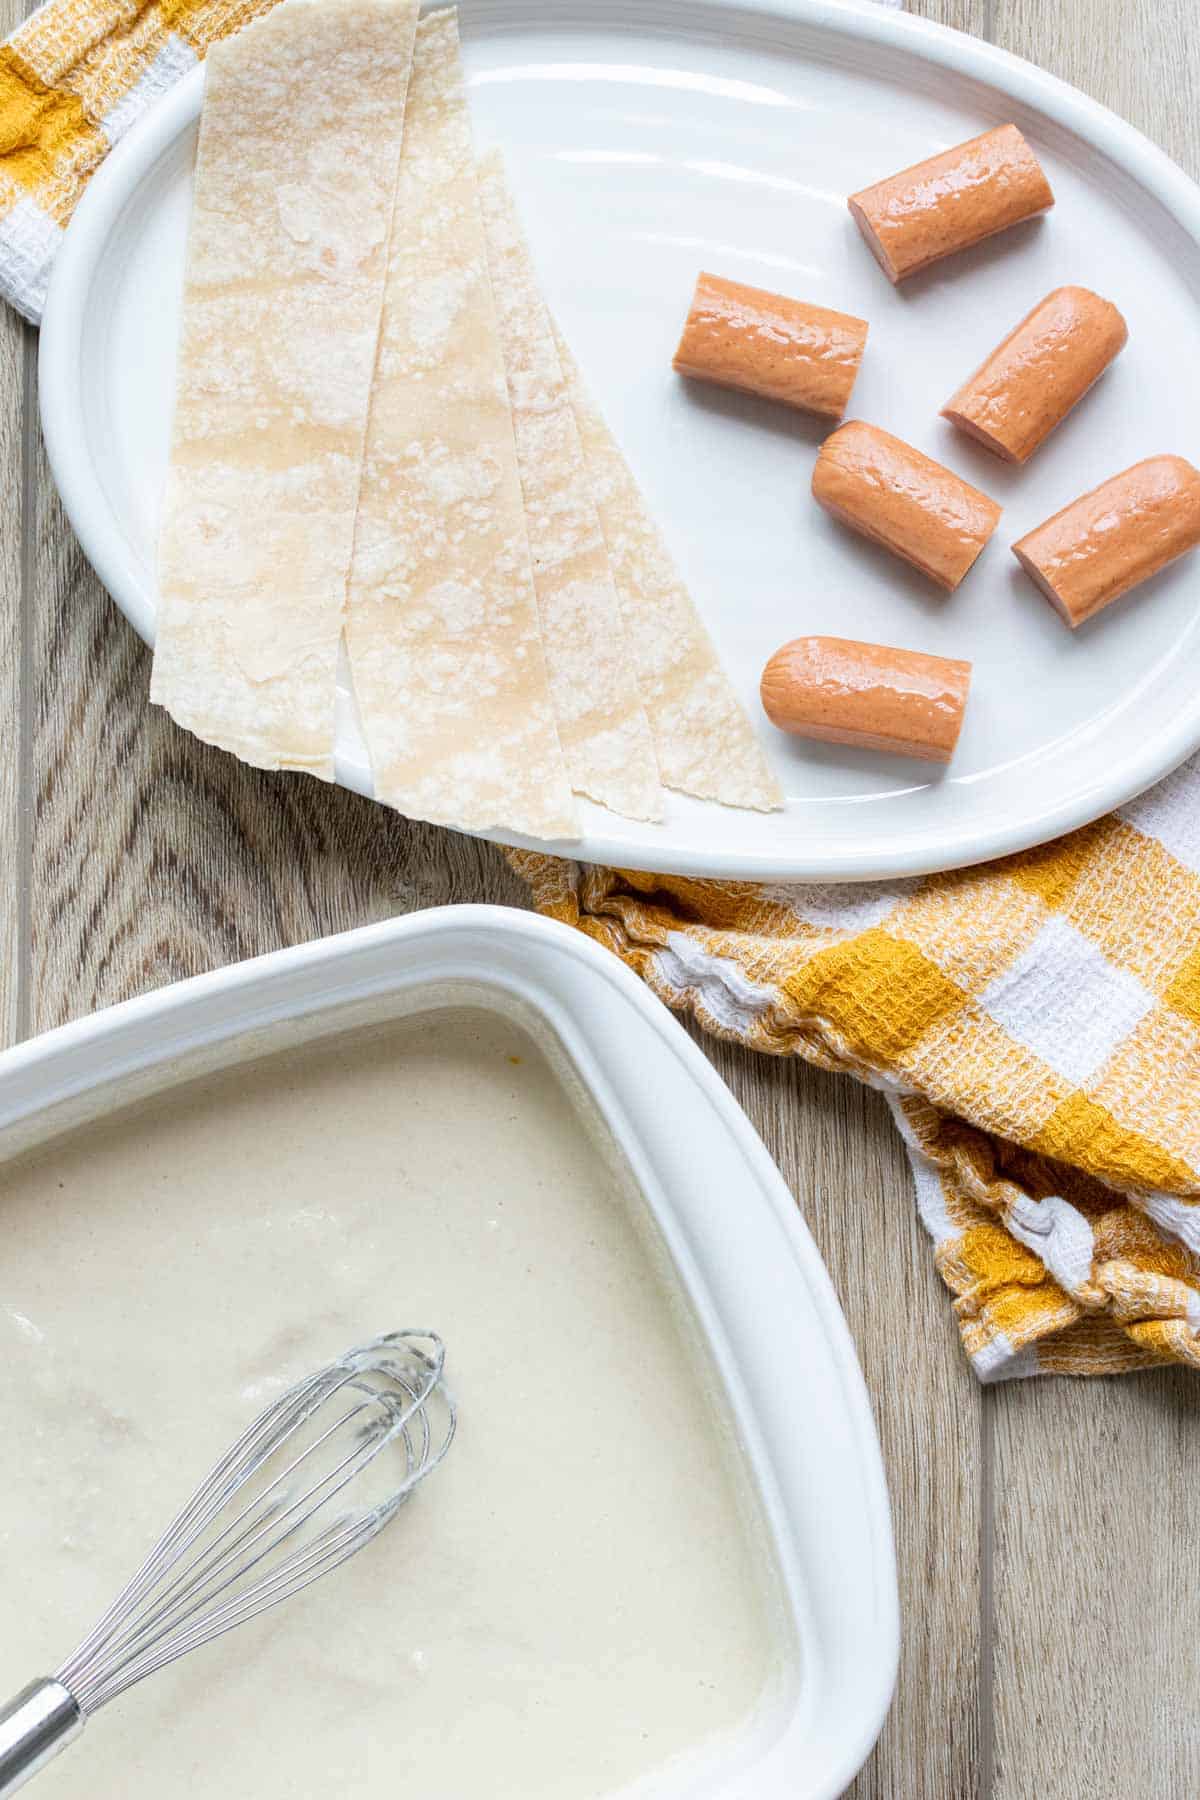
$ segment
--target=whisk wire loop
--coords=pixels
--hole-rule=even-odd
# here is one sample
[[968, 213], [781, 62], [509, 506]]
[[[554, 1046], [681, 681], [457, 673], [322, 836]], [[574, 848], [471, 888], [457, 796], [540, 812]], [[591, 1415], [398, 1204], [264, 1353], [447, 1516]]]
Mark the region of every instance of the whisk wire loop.
[[[433, 1331], [394, 1332], [355, 1349], [285, 1391], [260, 1414], [207, 1476], [108, 1611], [52, 1678], [71, 1694], [85, 1718], [164, 1666], [294, 1595], [353, 1555], [377, 1534], [451, 1446], [457, 1417], [444, 1381], [444, 1345]], [[402, 1450], [403, 1476], [373, 1502], [329, 1517], [331, 1504], [392, 1444]], [[329, 1420], [327, 1409], [342, 1396], [337, 1418]]]

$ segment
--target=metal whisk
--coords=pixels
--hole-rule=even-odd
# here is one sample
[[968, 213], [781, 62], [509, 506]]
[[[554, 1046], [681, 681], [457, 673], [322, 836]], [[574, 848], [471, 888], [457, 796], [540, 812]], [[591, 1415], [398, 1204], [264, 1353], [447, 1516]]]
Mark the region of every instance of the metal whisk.
[[[345, 1354], [284, 1392], [258, 1416], [203, 1482], [99, 1624], [53, 1676], [30, 1683], [0, 1714], [0, 1800], [12, 1794], [77, 1736], [92, 1713], [148, 1675], [296, 1594], [341, 1564], [378, 1534], [449, 1448], [455, 1429], [455, 1407], [443, 1381], [444, 1345], [433, 1332], [410, 1330], [388, 1334]], [[329, 1516], [327, 1508], [352, 1482], [381, 1487], [380, 1496]], [[367, 1468], [392, 1445], [402, 1476], [367, 1482]]]

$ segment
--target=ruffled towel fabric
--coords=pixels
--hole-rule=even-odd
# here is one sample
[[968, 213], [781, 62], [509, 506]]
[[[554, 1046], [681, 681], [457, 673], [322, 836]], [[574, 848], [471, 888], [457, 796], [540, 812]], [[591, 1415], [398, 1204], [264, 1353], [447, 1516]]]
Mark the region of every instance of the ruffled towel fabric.
[[684, 879], [594, 868], [527, 853], [510, 853], [541, 910], [581, 928], [635, 968], [669, 1006], [690, 1012], [706, 1029], [774, 1056], [796, 1055], [871, 1083], [887, 1095], [912, 1157], [919, 1205], [974, 1368], [984, 1381], [1051, 1372], [1101, 1375], [1172, 1361], [1200, 1366], [1200, 758], [1126, 809], [1047, 847], [976, 869], [918, 880], [847, 887], [784, 887]]

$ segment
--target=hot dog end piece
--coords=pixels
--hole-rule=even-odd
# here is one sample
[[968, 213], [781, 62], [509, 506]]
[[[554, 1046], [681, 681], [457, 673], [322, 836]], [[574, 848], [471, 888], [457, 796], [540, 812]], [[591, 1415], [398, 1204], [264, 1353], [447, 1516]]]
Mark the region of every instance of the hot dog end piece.
[[810, 739], [884, 751], [931, 762], [949, 763], [959, 738], [971, 677], [971, 664], [904, 649], [832, 637], [806, 636], [787, 643], [772, 656], [764, 669], [760, 689], [764, 711], [778, 729]]
[[1165, 455], [1143, 460], [1075, 501], [1012, 545], [1014, 556], [1073, 629], [1200, 543], [1200, 472], [1181, 456]]
[[1053, 206], [1054, 195], [1033, 151], [1015, 124], [1006, 124], [890, 177], [849, 197], [849, 208], [873, 253], [894, 284], [930, 265]]
[[704, 273], [700, 274], [674, 362], [675, 369], [683, 375], [763, 397], [829, 418], [842, 418], [861, 365], [868, 329], [865, 320]]
[[1066, 286], [1052, 291], [1017, 325], [943, 407], [942, 415], [1007, 462], [1023, 464], [1107, 369], [1128, 341], [1127, 323], [1115, 305], [1083, 287]]
[[814, 470], [811, 490], [816, 500], [840, 522], [887, 548], [950, 591], [957, 587], [979, 556], [998, 524], [1002, 509], [987, 496], [944, 467], [896, 437], [861, 421], [850, 421], [823, 442]]

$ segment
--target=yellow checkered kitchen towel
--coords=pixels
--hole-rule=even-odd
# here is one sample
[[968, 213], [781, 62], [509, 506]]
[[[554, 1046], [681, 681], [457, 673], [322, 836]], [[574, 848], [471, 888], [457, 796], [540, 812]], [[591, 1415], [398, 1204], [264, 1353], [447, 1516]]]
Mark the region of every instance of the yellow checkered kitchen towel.
[[[1050, 848], [982, 869], [916, 882], [854, 888], [767, 888], [588, 869], [542, 857], [515, 855], [542, 910], [575, 923], [634, 966], [670, 1006], [689, 1010], [710, 1029], [776, 1055], [797, 1054], [878, 1085], [890, 1096], [913, 1159], [920, 1204], [975, 1367], [983, 1380], [1048, 1371], [1107, 1373], [1164, 1361], [1200, 1362], [1200, 758], [1130, 808]], [[67, 221], [91, 173], [135, 118], [203, 57], [208, 45], [270, 7], [264, 0], [50, 0], [0, 47], [0, 291], [30, 320], [40, 317], [49, 270]]]
[[1200, 757], [1119, 813], [1047, 847], [994, 864], [922, 880], [838, 887], [760, 885], [687, 879], [595, 868], [528, 853], [510, 853], [542, 911], [573, 924], [617, 953], [667, 1002], [718, 1034], [776, 1056], [796, 1055], [878, 1086], [888, 1096], [912, 1157], [919, 1205], [974, 1368], [984, 1381], [1048, 1372], [1107, 1374], [1174, 1360], [1200, 1366]]
[[30, 321], [40, 320], [50, 270], [66, 225], [92, 172], [141, 113], [202, 59], [209, 45], [269, 9], [272, 0], [153, 0], [146, 6], [131, 0], [48, 0], [0, 46], [0, 293]]

